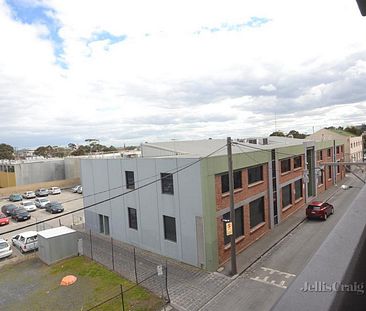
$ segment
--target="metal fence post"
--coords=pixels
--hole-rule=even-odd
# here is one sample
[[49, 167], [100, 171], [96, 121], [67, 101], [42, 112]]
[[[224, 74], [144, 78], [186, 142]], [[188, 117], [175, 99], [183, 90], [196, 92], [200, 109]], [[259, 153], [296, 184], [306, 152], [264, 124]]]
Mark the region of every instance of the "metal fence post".
[[167, 261], [166, 259], [165, 266], [165, 284], [167, 296], [167, 303], [170, 303], [170, 298], [168, 288], [168, 266]]
[[114, 250], [113, 243], [113, 239], [111, 236], [111, 247], [112, 261], [112, 268], [113, 272], [115, 270], [114, 261]]
[[121, 296], [122, 311], [125, 311], [124, 303], [124, 299], [123, 292], [122, 284], [120, 284]]
[[133, 248], [134, 261], [134, 265], [135, 273], [136, 284], [138, 284], [137, 268], [136, 261], [136, 255], [135, 248]]
[[93, 261], [93, 251], [92, 240], [92, 236], [91, 229], [89, 230], [90, 242], [90, 248], [91, 258]]
[[62, 226], [60, 217], [59, 220], [59, 226]]

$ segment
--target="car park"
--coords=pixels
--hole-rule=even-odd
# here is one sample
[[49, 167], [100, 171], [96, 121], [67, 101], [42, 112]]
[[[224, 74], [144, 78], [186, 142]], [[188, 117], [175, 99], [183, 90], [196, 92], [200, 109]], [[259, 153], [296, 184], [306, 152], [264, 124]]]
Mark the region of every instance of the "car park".
[[31, 199], [36, 197], [36, 195], [34, 191], [27, 191], [23, 193], [23, 198], [27, 199]]
[[58, 187], [52, 187], [48, 189], [48, 193], [54, 195], [61, 194], [61, 189]]
[[11, 212], [15, 209], [19, 207], [18, 206], [14, 204], [7, 204], [2, 206], [1, 211], [2, 213], [8, 216], [11, 216]]
[[4, 225], [9, 224], [9, 219], [5, 214], [1, 213], [0, 214], [0, 225]]
[[25, 200], [27, 201], [22, 201], [20, 204], [20, 206], [24, 208], [26, 211], [31, 212], [36, 210], [37, 209], [35, 204], [34, 202], [30, 200]]
[[306, 214], [307, 218], [319, 218], [321, 219], [326, 220], [328, 216], [334, 213], [334, 206], [326, 202], [321, 202], [317, 201], [315, 202], [310, 203], [306, 209]]
[[0, 258], [4, 258], [8, 257], [12, 255], [12, 250], [10, 245], [6, 240], [2, 239], [0, 239]]
[[17, 247], [19, 248], [22, 253], [38, 249], [38, 236], [36, 231], [29, 231], [17, 235], [13, 237], [12, 238], [12, 244]]
[[51, 202], [49, 200], [49, 199], [42, 197], [41, 198], [37, 198], [34, 200], [36, 207], [41, 209], [44, 208], [45, 208], [46, 204]]
[[22, 196], [20, 194], [14, 193], [15, 194], [11, 194], [9, 197], [9, 200], [13, 202], [22, 201]]
[[46, 206], [45, 208], [47, 212], [54, 213], [60, 213], [64, 211], [62, 204], [56, 201], [51, 201], [50, 203], [46, 204]]
[[79, 188], [81, 187], [81, 185], [77, 185], [72, 188], [71, 189], [73, 193], [77, 193]]
[[11, 214], [11, 217], [18, 222], [21, 221], [27, 220], [31, 218], [31, 216], [28, 211], [21, 207], [17, 207], [19, 208], [13, 210]]
[[48, 189], [44, 188], [39, 188], [41, 189], [37, 189], [35, 192], [36, 196], [39, 197], [48, 196], [49, 192], [48, 194]]

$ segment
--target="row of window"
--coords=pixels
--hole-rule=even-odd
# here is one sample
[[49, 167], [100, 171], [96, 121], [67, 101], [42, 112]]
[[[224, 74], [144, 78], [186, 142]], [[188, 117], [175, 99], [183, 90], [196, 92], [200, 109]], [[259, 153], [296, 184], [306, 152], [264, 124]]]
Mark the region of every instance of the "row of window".
[[[255, 200], [249, 203], [250, 219], [250, 229], [251, 229], [264, 222], [265, 222], [264, 201], [264, 197]], [[244, 236], [244, 213], [243, 206], [235, 209], [235, 238], [240, 238], [238, 237]], [[231, 238], [226, 233], [226, 227], [224, 224], [224, 243], [225, 245], [229, 243]], [[223, 214], [223, 219], [224, 223], [230, 220], [230, 212]]]
[[[318, 176], [318, 185], [320, 185], [324, 184], [324, 176], [325, 174], [327, 178], [330, 179], [332, 178], [332, 168], [331, 166], [327, 166], [323, 172], [323, 170], [321, 171], [320, 172]], [[337, 175], [338, 174], [340, 173], [340, 165], [337, 165], [336, 168]]]
[[[256, 182], [263, 181], [263, 166], [261, 165], [259, 166], [251, 167], [247, 169], [248, 175], [248, 185], [252, 184]], [[242, 170], [238, 170], [233, 172], [234, 184], [234, 189], [238, 189], [242, 188]], [[221, 175], [221, 189], [222, 193], [225, 193], [229, 191], [229, 177], [228, 173]]]
[[[163, 215], [164, 234], [164, 238], [169, 241], [176, 242], [177, 241], [176, 232], [176, 225], [175, 218], [170, 216]], [[98, 214], [99, 218], [99, 232], [106, 235], [110, 235], [109, 218], [110, 217], [100, 214]], [[133, 229], [138, 230], [137, 211], [135, 208], [128, 207], [128, 214], [129, 228]]]
[[[323, 150], [319, 150], [318, 152], [317, 150], [317, 159], [319, 160], [323, 160]], [[343, 145], [339, 146], [336, 146], [336, 154], [340, 154], [341, 151], [343, 154]], [[327, 157], [331, 157], [332, 155], [332, 148], [328, 148], [327, 150], [326, 148]]]
[[[174, 194], [173, 178], [173, 174], [169, 173], [161, 173], [160, 175], [161, 185], [161, 189], [163, 194]], [[125, 171], [126, 184], [126, 188], [129, 189], [135, 189], [135, 183], [134, 172], [132, 171]]]
[[[283, 187], [282, 188], [282, 208], [285, 208], [291, 205], [292, 205], [292, 189], [293, 185], [291, 184], [288, 185]], [[295, 181], [294, 185], [295, 195], [295, 201], [303, 197], [303, 184], [302, 179], [298, 179], [300, 180]]]
[[362, 144], [362, 142], [360, 141], [352, 143], [351, 144], [351, 148], [355, 148], [355, 147], [363, 145]]
[[0, 171], [7, 172], [14, 172], [14, 166], [0, 165]]
[[[291, 171], [291, 158], [289, 158], [281, 160], [281, 173], [283, 173]], [[301, 155], [293, 158], [294, 164], [294, 169], [301, 168], [302, 166], [302, 157]]]

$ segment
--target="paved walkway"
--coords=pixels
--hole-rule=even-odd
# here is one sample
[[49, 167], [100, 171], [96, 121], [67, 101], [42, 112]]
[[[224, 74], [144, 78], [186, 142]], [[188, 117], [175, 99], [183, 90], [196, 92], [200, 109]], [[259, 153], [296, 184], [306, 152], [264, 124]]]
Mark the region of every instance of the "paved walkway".
[[[124, 243], [117, 241], [113, 241], [113, 257], [112, 250], [111, 240], [104, 236], [94, 235], [90, 244], [90, 236], [84, 232], [80, 232], [83, 239], [83, 246], [85, 255], [92, 258], [125, 277], [135, 282], [137, 276], [138, 282], [147, 278], [148, 279], [140, 284], [161, 297], [162, 293], [162, 288], [165, 289], [164, 278], [157, 276], [157, 265], [163, 265], [167, 264], [168, 275], [167, 279], [168, 289], [171, 305], [176, 309], [181, 311], [196, 310], [205, 310], [207, 303], [212, 300], [219, 297], [219, 294], [224, 292], [235, 285], [230, 275], [230, 261], [224, 265], [224, 270], [220, 273], [215, 272], [211, 273], [158, 255], [150, 252], [135, 248], [135, 256], [134, 253], [134, 248]], [[282, 222], [267, 234], [244, 251], [237, 256], [238, 273], [243, 272], [280, 241], [303, 221], [305, 217], [305, 209], [301, 208], [286, 220]], [[340, 187], [333, 187], [318, 196], [319, 200], [331, 200], [332, 195], [339, 191]], [[348, 182], [346, 177], [341, 184]], [[164, 291], [163, 296], [167, 297], [167, 293]], [[136, 258], [136, 266], [135, 264], [134, 258]]]

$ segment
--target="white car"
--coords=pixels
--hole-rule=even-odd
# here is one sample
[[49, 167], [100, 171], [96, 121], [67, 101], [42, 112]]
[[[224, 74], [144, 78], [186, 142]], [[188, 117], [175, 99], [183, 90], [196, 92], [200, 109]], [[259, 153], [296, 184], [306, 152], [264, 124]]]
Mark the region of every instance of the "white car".
[[11, 247], [7, 241], [3, 239], [0, 239], [0, 258], [4, 258], [8, 257], [12, 255], [12, 251]]
[[27, 199], [31, 199], [36, 197], [36, 195], [34, 191], [26, 191], [23, 195], [22, 194], [23, 198]]
[[38, 198], [34, 200], [35, 204], [37, 208], [45, 208], [47, 203], [51, 203], [50, 202], [47, 198]]
[[38, 235], [36, 231], [27, 231], [12, 237], [12, 244], [15, 246], [19, 248], [22, 253], [38, 249]]
[[77, 193], [82, 194], [83, 193], [83, 189], [82, 186], [80, 186], [77, 191]]
[[77, 185], [75, 186], [71, 189], [73, 193], [77, 193], [79, 188], [81, 187], [81, 185]]
[[26, 211], [31, 212], [36, 210], [37, 209], [35, 203], [33, 201], [29, 200], [25, 200], [20, 203], [20, 206], [24, 208]]
[[61, 194], [61, 189], [58, 187], [52, 187], [48, 189], [48, 193], [53, 195], [60, 194]]

